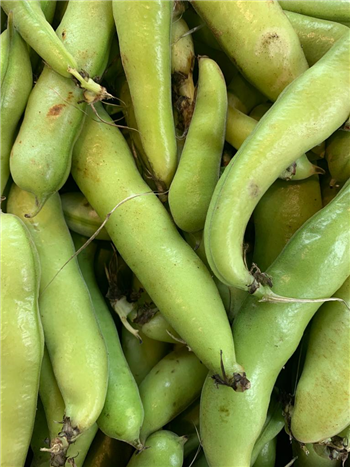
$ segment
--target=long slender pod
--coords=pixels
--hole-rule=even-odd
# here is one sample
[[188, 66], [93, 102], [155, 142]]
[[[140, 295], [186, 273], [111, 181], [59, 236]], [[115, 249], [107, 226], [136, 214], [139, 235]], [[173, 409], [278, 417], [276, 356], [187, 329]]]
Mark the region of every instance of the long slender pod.
[[24, 467], [34, 425], [39, 385], [40, 371], [44, 347], [44, 339], [39, 312], [38, 302], [40, 279], [40, 265], [37, 251], [27, 228], [19, 218], [13, 215], [1, 213], [1, 238], [0, 261], [1, 284], [0, 357], [1, 405], [0, 420], [1, 424], [0, 447], [0, 467]]
[[[63, 77], [46, 65], [29, 98], [23, 122], [11, 152], [10, 166], [11, 174], [16, 184], [22, 189], [33, 193], [37, 199], [30, 216], [39, 211], [49, 197], [63, 186], [70, 172], [72, 149], [81, 129], [85, 115], [85, 104], [79, 104], [83, 96], [82, 91], [74, 85], [73, 81]], [[84, 67], [86, 71], [97, 76], [103, 72], [107, 63], [110, 43], [112, 38], [113, 28], [113, 20], [111, 16], [111, 3], [107, 1], [90, 1], [86, 2], [70, 2], [57, 32], [62, 38], [66, 46], [75, 56], [80, 67]]]
[[[102, 412], [97, 421], [98, 426], [107, 436], [127, 442], [138, 448], [140, 444], [139, 440], [141, 427], [143, 422], [144, 414], [142, 403], [137, 385], [125, 358], [119, 339], [118, 333], [106, 302], [99, 289], [94, 275], [93, 262], [97, 246], [91, 242], [78, 256], [79, 264], [84, 278], [90, 292], [98, 323], [105, 341], [109, 358], [109, 378], [106, 399]], [[86, 239], [77, 235], [72, 235], [77, 250], [86, 243]]]
[[[201, 402], [201, 434], [204, 450], [211, 467], [249, 467], [253, 448], [264, 424], [271, 395], [276, 379], [282, 368], [295, 351], [309, 322], [321, 304], [320, 302], [262, 302], [253, 296], [249, 296], [239, 311], [233, 325], [233, 333], [238, 357], [244, 365], [251, 383], [251, 388], [243, 394], [237, 394], [225, 387], [216, 387], [214, 381], [208, 376], [203, 388]], [[288, 244], [267, 271], [276, 278], [275, 285], [276, 292], [282, 295], [300, 298], [331, 297], [349, 275], [350, 267], [349, 249], [350, 245], [349, 218], [348, 213], [350, 189], [349, 181], [335, 198], [324, 208], [318, 212], [297, 231]]]
[[168, 188], [173, 177], [177, 163], [177, 154], [171, 97], [171, 47], [170, 43], [173, 2], [164, 0], [156, 0], [135, 2], [126, 0], [113, 0], [113, 13], [118, 35], [122, 61], [130, 90], [136, 119], [143, 147], [150, 167], [159, 188]]
[[208, 261], [215, 275], [224, 283], [261, 295], [268, 292], [267, 284], [272, 282], [262, 274], [254, 275], [246, 268], [242, 253], [243, 238], [247, 223], [257, 203], [282, 171], [302, 154], [323, 141], [335, 131], [348, 118], [350, 111], [350, 96], [349, 79], [350, 67], [349, 54], [350, 32], [335, 43], [331, 50], [311, 68], [293, 82], [260, 121], [252, 136], [246, 140], [228, 166], [217, 184], [209, 209], [205, 226], [205, 245]]
[[279, 4], [286, 10], [313, 17], [336, 21], [350, 21], [350, 4], [349, 0], [315, 0], [311, 1], [293, 0], [279, 0]]
[[[138, 172], [127, 144], [117, 128], [95, 122], [90, 112], [74, 150], [72, 173], [76, 183], [99, 215], [103, 219], [114, 209], [106, 225], [106, 229], [122, 257], [144, 286], [153, 301], [164, 316], [202, 362], [216, 373], [221, 374], [221, 357], [231, 384], [242, 390], [246, 385], [243, 370], [236, 362], [232, 336], [225, 310], [216, 287], [207, 269], [191, 248], [181, 237], [165, 209], [143, 180]], [[97, 106], [99, 112], [105, 121], [111, 121], [101, 107]]]
[[[75, 252], [72, 240], [63, 215], [59, 195], [55, 194], [49, 200], [41, 212], [33, 219], [26, 219], [25, 222], [31, 233], [38, 250], [42, 268], [42, 274], [40, 288], [40, 311], [44, 329], [46, 344], [55, 376], [65, 404], [65, 423], [61, 430], [68, 440], [75, 438], [94, 424], [102, 411], [107, 390], [108, 366], [106, 348], [97, 323], [93, 306], [89, 292], [81, 274], [76, 257], [72, 258]], [[12, 185], [8, 201], [8, 210], [23, 218], [26, 212], [32, 209], [35, 204], [34, 196]], [[68, 261], [67, 265], [61, 270], [62, 266]]]
[[27, 47], [23, 40], [13, 26], [12, 15], [10, 15], [7, 29], [0, 35], [1, 67], [1, 87], [0, 122], [1, 128], [0, 132], [1, 144], [0, 148], [1, 158], [0, 177], [1, 175], [0, 188], [0, 194], [2, 194], [8, 180], [10, 171], [9, 166], [9, 161], [11, 149], [16, 136], [16, 132], [19, 121], [24, 111], [33, 83], [32, 70]]

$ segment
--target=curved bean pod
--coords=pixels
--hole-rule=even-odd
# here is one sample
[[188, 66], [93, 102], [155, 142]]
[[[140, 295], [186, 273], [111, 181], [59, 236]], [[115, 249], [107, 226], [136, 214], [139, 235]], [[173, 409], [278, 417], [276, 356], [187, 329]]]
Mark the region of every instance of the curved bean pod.
[[[39, 211], [49, 197], [63, 186], [70, 172], [71, 159], [73, 146], [80, 131], [85, 115], [84, 111], [85, 105], [79, 107], [78, 103], [82, 100], [82, 91], [75, 86], [72, 80], [64, 78], [46, 66], [43, 71], [30, 96], [22, 125], [12, 149], [10, 163], [11, 174], [16, 184], [21, 188], [34, 194], [37, 200], [36, 205], [31, 215]], [[93, 75], [102, 73], [107, 63], [109, 50], [113, 29], [113, 20], [111, 16], [111, 4], [107, 1], [90, 1], [86, 2], [69, 2], [66, 12], [57, 32], [63, 38], [67, 48], [75, 55], [79, 65], [83, 67]]]
[[217, 185], [210, 204], [205, 226], [205, 245], [208, 261], [214, 273], [222, 282], [261, 296], [269, 292], [267, 285], [272, 283], [264, 276], [258, 279], [248, 271], [242, 256], [242, 247], [245, 228], [256, 205], [266, 191], [277, 178], [283, 169], [297, 159], [300, 155], [324, 140], [334, 132], [346, 119], [350, 112], [350, 93], [348, 82], [350, 67], [349, 57], [350, 33], [340, 39], [322, 59], [289, 86], [276, 103], [263, 117], [251, 137], [247, 139], [225, 170]]
[[184, 231], [193, 232], [203, 229], [207, 212], [212, 195], [219, 177], [219, 171], [225, 136], [227, 105], [227, 96], [225, 80], [218, 65], [210, 58], [200, 57], [199, 62], [199, 79], [194, 112], [183, 149], [179, 165], [169, 190], [169, 203], [171, 212], [176, 224]]
[[334, 186], [337, 182], [341, 184], [347, 181], [350, 176], [350, 131], [337, 130], [326, 142], [326, 159], [328, 163], [329, 171], [332, 177], [332, 183]]
[[287, 85], [306, 70], [308, 66], [296, 33], [280, 7], [277, 1], [241, 2], [232, 1], [226, 2], [191, 0], [193, 6], [209, 27], [222, 48], [233, 62], [250, 82], [265, 95], [274, 101]]
[[272, 467], [275, 465], [276, 455], [277, 439], [276, 437], [266, 443], [262, 448], [256, 459], [256, 460], [253, 465], [253, 467]]
[[[98, 215], [90, 205], [81, 192], [73, 192], [71, 193], [64, 193], [61, 197], [62, 207], [66, 222], [70, 230], [86, 237], [91, 237], [98, 229], [101, 225], [102, 221]], [[110, 237], [104, 227], [95, 238], [98, 240], [110, 240]]]
[[[123, 353], [117, 330], [104, 298], [99, 290], [94, 276], [93, 263], [96, 250], [96, 244], [90, 243], [78, 256], [78, 261], [85, 281], [88, 287], [94, 307], [97, 320], [106, 344], [109, 360], [109, 374], [107, 394], [103, 409], [97, 421], [97, 425], [107, 436], [127, 442], [139, 449], [139, 441], [140, 431], [143, 421], [144, 413], [138, 388]], [[86, 239], [73, 234], [73, 239], [77, 250], [85, 243]]]
[[[39, 254], [42, 270], [40, 289], [40, 310], [48, 351], [58, 385], [65, 403], [65, 425], [61, 431], [67, 435], [67, 439], [75, 437], [92, 426], [100, 415], [104, 404], [107, 389], [108, 367], [106, 348], [97, 323], [91, 298], [80, 271], [76, 258], [71, 259], [75, 252], [72, 240], [65, 222], [58, 193], [51, 197], [41, 212], [33, 219], [26, 219], [25, 223], [31, 233]], [[21, 191], [16, 185], [12, 185], [8, 201], [8, 210], [23, 218], [24, 214], [32, 209], [35, 203], [34, 197], [30, 193]], [[68, 264], [55, 276], [68, 259]]]
[[38, 301], [40, 278], [40, 265], [37, 251], [27, 228], [19, 218], [13, 215], [0, 213], [1, 221], [0, 225], [2, 242], [0, 251], [1, 295], [1, 318], [0, 322], [1, 350], [1, 428], [0, 442], [1, 446], [0, 459], [0, 467], [24, 467], [34, 425], [39, 384], [40, 371], [44, 346], [44, 337], [39, 314]]
[[306, 2], [299, 0], [279, 0], [279, 4], [286, 10], [313, 17], [336, 21], [350, 21], [350, 5], [349, 0], [314, 0], [311, 2]]
[[[331, 302], [323, 305], [313, 320], [308, 345], [303, 371], [297, 386], [295, 403], [292, 415], [291, 429], [295, 438], [304, 443], [315, 443], [334, 436], [350, 424], [350, 390], [348, 382], [350, 378], [350, 368], [349, 333], [350, 323], [349, 310], [340, 302]], [[350, 305], [350, 278], [348, 278], [334, 296], [343, 299]]]
[[116, 459], [118, 459], [118, 467], [125, 467], [131, 456], [132, 447], [115, 439], [108, 437], [100, 431], [98, 431], [87, 456], [83, 467], [115, 467], [116, 463]]
[[170, 40], [173, 2], [164, 0], [133, 2], [122, 0], [113, 0], [113, 13], [118, 35], [122, 61], [130, 90], [136, 119], [142, 143], [148, 162], [159, 188], [169, 187], [177, 166], [177, 154], [171, 97], [171, 53]]
[[[234, 386], [231, 375], [236, 373], [237, 389], [244, 389], [246, 382], [243, 370], [235, 359], [233, 340], [225, 310], [216, 287], [207, 269], [185, 241], [181, 237], [170, 217], [161, 203], [150, 191], [137, 170], [127, 144], [117, 128], [97, 123], [88, 117], [74, 150], [72, 173], [77, 184], [97, 213], [103, 218], [119, 203], [126, 200], [111, 216], [106, 225], [106, 229], [124, 260], [145, 287], [152, 300], [164, 316], [202, 362], [216, 373], [221, 374], [221, 353], [228, 377]], [[104, 120], [110, 121], [103, 109], [98, 105], [98, 111]], [[157, 220], [150, 222], [150, 218]]]
[[[242, 394], [238, 394], [225, 387], [217, 388], [211, 378], [207, 378], [203, 388], [201, 400], [201, 434], [204, 450], [211, 467], [221, 466], [232, 467], [249, 467], [253, 448], [264, 424], [273, 386], [282, 368], [297, 348], [307, 325], [322, 303], [316, 302], [284, 302], [280, 303], [260, 302], [253, 296], [249, 296], [238, 313], [233, 325], [233, 334], [238, 356], [245, 366], [248, 376], [252, 383], [250, 390]], [[313, 216], [297, 231], [279, 256], [267, 271], [276, 278], [275, 284], [276, 292], [282, 295], [302, 298], [331, 297], [349, 275], [350, 257], [348, 253], [350, 246], [350, 233], [348, 227], [348, 201], [350, 193], [350, 181], [328, 205]]]
[[1, 176], [0, 185], [0, 195], [4, 190], [10, 174], [9, 163], [10, 154], [13, 143], [15, 139], [18, 123], [24, 111], [33, 83], [32, 70], [27, 47], [22, 39], [13, 26], [11, 17], [10, 16], [8, 28], [0, 35], [1, 59], [1, 90], [0, 121], [1, 145], [0, 149], [1, 157], [1, 163], [0, 172]]

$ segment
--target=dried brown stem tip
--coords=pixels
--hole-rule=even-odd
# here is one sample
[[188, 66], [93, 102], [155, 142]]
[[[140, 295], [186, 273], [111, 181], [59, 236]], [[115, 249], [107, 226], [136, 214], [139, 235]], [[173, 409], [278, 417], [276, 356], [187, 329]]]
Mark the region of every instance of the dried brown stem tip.
[[220, 350], [220, 362], [222, 373], [222, 377], [218, 374], [213, 375], [212, 378], [215, 382], [216, 386], [222, 385], [230, 387], [237, 392], [243, 392], [250, 388], [251, 385], [249, 380], [247, 378], [245, 372], [235, 372], [231, 377], [227, 376], [224, 366], [222, 356], [222, 350]]

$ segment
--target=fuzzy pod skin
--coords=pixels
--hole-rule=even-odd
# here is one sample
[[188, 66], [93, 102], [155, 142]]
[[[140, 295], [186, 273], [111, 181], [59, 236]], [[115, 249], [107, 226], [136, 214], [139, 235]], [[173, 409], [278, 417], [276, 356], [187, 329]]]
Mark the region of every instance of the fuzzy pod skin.
[[122, 331], [122, 346], [124, 353], [126, 359], [137, 384], [140, 385], [143, 380], [151, 370], [168, 352], [170, 348], [170, 344], [160, 341], [154, 340], [144, 335], [139, 330], [139, 334], [142, 339], [142, 343], [123, 326]]
[[[316, 302], [307, 303], [289, 302], [280, 303], [260, 302], [253, 296], [249, 296], [240, 309], [233, 325], [233, 332], [238, 358], [243, 362], [252, 387], [243, 394], [239, 394], [225, 387], [216, 388], [212, 379], [208, 377], [202, 390], [200, 422], [203, 447], [211, 467], [249, 467], [253, 448], [264, 424], [273, 386], [282, 368], [295, 351], [309, 322], [322, 303]], [[301, 298], [331, 297], [349, 275], [350, 263], [349, 251], [350, 243], [350, 235], [348, 227], [348, 201], [350, 193], [350, 181], [329, 204], [310, 219], [298, 230], [279, 256], [267, 271], [275, 278], [275, 290], [279, 295]]]
[[[116, 205], [130, 196], [141, 195], [131, 199], [118, 207], [110, 217], [106, 225], [106, 229], [122, 257], [144, 286], [155, 305], [202, 362], [217, 373], [221, 374], [221, 350], [224, 365], [229, 376], [236, 372], [242, 374], [243, 370], [235, 359], [234, 346], [226, 313], [217, 289], [206, 267], [179, 234], [167, 211], [142, 179], [135, 165], [126, 142], [117, 128], [93, 122], [90, 112], [74, 150], [72, 173], [77, 184], [95, 210], [103, 219]], [[105, 120], [110, 121], [101, 106], [97, 106], [98, 111]]]
[[332, 184], [340, 183], [341, 184], [346, 182], [350, 176], [350, 131], [337, 130], [326, 142], [326, 159], [328, 164], [328, 168], [333, 180], [332, 179]]
[[[315, 443], [334, 436], [350, 424], [350, 390], [349, 386], [350, 372], [350, 351], [349, 336], [350, 322], [349, 311], [343, 303], [335, 302], [330, 302], [323, 305], [315, 317], [312, 323], [304, 367], [297, 388], [294, 409], [293, 407], [291, 429], [294, 437], [299, 441], [305, 443]], [[350, 278], [348, 278], [340, 289], [333, 295], [344, 300], [350, 305]]]
[[[85, 115], [84, 110], [86, 105], [77, 103], [83, 99], [83, 93], [72, 81], [62, 77], [46, 66], [43, 71], [30, 96], [22, 124], [11, 153], [10, 168], [13, 179], [20, 188], [34, 194], [36, 198], [36, 204], [31, 215], [40, 209], [51, 195], [62, 187], [69, 175], [71, 163], [72, 149], [81, 129]], [[91, 75], [98, 75], [102, 73], [107, 63], [109, 50], [113, 31], [113, 23], [110, 1], [89, 1], [87, 2], [70, 2], [63, 19], [57, 31], [67, 49], [71, 51], [76, 58], [79, 68], [83, 68]]]
[[109, 437], [102, 433], [102, 431], [98, 431], [86, 458], [83, 467], [116, 467], [116, 458], [118, 461], [118, 467], [125, 467], [131, 456], [133, 450], [132, 447], [115, 439]]
[[262, 285], [248, 270], [243, 260], [242, 249], [245, 228], [252, 213], [260, 199], [282, 171], [304, 153], [330, 136], [347, 118], [350, 112], [350, 94], [349, 83], [350, 63], [348, 57], [350, 33], [338, 40], [329, 52], [311, 68], [293, 82], [260, 121], [251, 137], [247, 139], [225, 170], [217, 185], [210, 204], [205, 226], [205, 245], [208, 261], [214, 273], [223, 283], [246, 290], [261, 296], [269, 292], [267, 286]]
[[193, 6], [211, 30], [222, 48], [230, 59], [253, 85], [271, 100], [275, 101], [284, 88], [305, 71], [308, 66], [296, 33], [276, 0], [267, 0], [256, 2], [244, 2], [230, 1], [218, 3], [213, 1], [190, 0]]
[[0, 131], [1, 135], [0, 146], [1, 159], [0, 176], [0, 195], [4, 190], [10, 174], [9, 161], [12, 146], [14, 142], [19, 121], [24, 111], [33, 83], [32, 70], [27, 46], [13, 26], [11, 19], [7, 29], [0, 35], [1, 65], [1, 94], [0, 121], [1, 127]]
[[[99, 289], [94, 275], [93, 264], [96, 248], [95, 243], [90, 243], [78, 256], [78, 261], [85, 281], [89, 289], [94, 307], [97, 320], [106, 344], [109, 360], [109, 374], [107, 394], [103, 409], [97, 421], [98, 426], [107, 436], [124, 441], [138, 448], [140, 431], [144, 417], [144, 412], [138, 388], [124, 355], [116, 328], [106, 302]], [[77, 235], [73, 235], [73, 239], [77, 250], [85, 243], [86, 239]]]
[[34, 426], [39, 385], [40, 371], [44, 347], [44, 337], [39, 312], [38, 302], [40, 278], [41, 274], [38, 254], [33, 241], [27, 228], [19, 218], [13, 215], [0, 213], [1, 221], [0, 225], [2, 242], [0, 251], [1, 293], [1, 325], [0, 329], [1, 359], [1, 410], [0, 414], [1, 428], [0, 442], [1, 446], [0, 461], [1, 467], [20, 467], [24, 466]]
[[335, 21], [343, 21], [345, 22], [350, 21], [350, 5], [349, 0], [315, 0], [307, 2], [300, 0], [279, 0], [279, 3], [284, 10], [292, 11], [303, 15]]
[[[90, 205], [81, 192], [73, 192], [71, 193], [65, 193], [61, 195], [62, 207], [66, 222], [70, 230], [86, 237], [91, 237], [98, 229], [102, 225], [102, 220]], [[97, 240], [103, 240], [110, 241], [110, 237], [104, 227], [95, 238]]]
[[[297, 34], [303, 49], [305, 56], [310, 67], [316, 63], [333, 45], [338, 40], [348, 31], [347, 27], [341, 24], [331, 21], [316, 18], [292, 12], [285, 11], [285, 13]], [[332, 9], [337, 8], [332, 6]]]
[[253, 261], [265, 270], [271, 265], [294, 234], [307, 220], [322, 208], [322, 202], [321, 191], [318, 177], [313, 177], [306, 180], [297, 182], [289, 182], [278, 180], [272, 185], [262, 198], [254, 211], [255, 241], [253, 257]]
[[[62, 423], [65, 413], [65, 405], [54, 374], [48, 353], [46, 348], [45, 348], [40, 377], [40, 381], [39, 392], [45, 414], [46, 421], [49, 434], [49, 438], [51, 446], [54, 444], [62, 427]], [[72, 444], [68, 448], [67, 456], [55, 455], [51, 454], [51, 465], [65, 465], [65, 457], [75, 458], [76, 467], [83, 467], [84, 460], [97, 431], [97, 425], [93, 424], [90, 428], [80, 435], [78, 439]], [[47, 448], [46, 444], [42, 442], [41, 448]]]
[[147, 440], [146, 444], [148, 449], [145, 450], [140, 453], [134, 453], [126, 467], [182, 467], [183, 463], [183, 453], [184, 445], [186, 441], [186, 437], [179, 437], [170, 431], [162, 430], [151, 435]]
[[295, 463], [295, 467], [341, 467], [342, 463], [341, 460], [332, 460], [328, 458], [319, 455], [315, 450], [313, 444], [307, 444], [303, 447], [297, 442], [294, 439], [292, 445], [293, 451], [293, 455], [297, 458]]
[[184, 231], [193, 232], [203, 229], [206, 215], [212, 195], [219, 177], [220, 164], [225, 138], [225, 134], [227, 107], [227, 94], [225, 80], [219, 67], [213, 60], [202, 56], [199, 60], [199, 76], [195, 107], [178, 168], [170, 187], [169, 196], [169, 203], [171, 212], [176, 224]]
[[113, 0], [113, 13], [118, 35], [122, 62], [130, 90], [136, 119], [143, 147], [150, 167], [159, 188], [168, 188], [175, 172], [177, 163], [177, 154], [171, 97], [171, 50], [170, 43], [173, 2], [162, 0], [135, 2], [120, 0]]
[[[106, 348], [97, 323], [93, 306], [89, 292], [81, 274], [76, 258], [70, 259], [75, 252], [73, 243], [64, 219], [59, 195], [55, 194], [48, 201], [41, 212], [33, 219], [25, 219], [25, 223], [31, 233], [39, 254], [42, 270], [40, 289], [40, 312], [45, 335], [45, 341], [58, 385], [65, 403], [65, 416], [70, 418], [71, 425], [81, 433], [93, 425], [101, 413], [104, 403], [107, 389], [108, 367]], [[23, 219], [26, 212], [32, 210], [35, 204], [34, 196], [13, 185], [8, 200], [8, 211], [16, 214]], [[68, 264], [55, 276], [60, 269], [69, 259]]]
[[206, 367], [202, 364], [194, 354], [185, 347], [177, 351], [170, 353], [154, 366], [150, 372], [145, 378], [140, 385], [140, 393], [145, 412], [144, 422], [141, 431], [141, 440], [144, 445], [149, 435], [160, 429], [174, 418], [192, 403], [199, 395], [205, 379], [208, 372]]

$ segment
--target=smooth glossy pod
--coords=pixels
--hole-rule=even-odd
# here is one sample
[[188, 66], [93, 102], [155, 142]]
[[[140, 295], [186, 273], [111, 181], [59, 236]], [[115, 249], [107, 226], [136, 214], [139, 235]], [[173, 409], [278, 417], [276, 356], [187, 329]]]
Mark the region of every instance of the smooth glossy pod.
[[[305, 443], [315, 443], [334, 436], [350, 424], [350, 345], [349, 338], [350, 320], [349, 311], [343, 303], [331, 302], [323, 305], [316, 315], [312, 323], [304, 367], [296, 390], [295, 403], [292, 414], [292, 422], [291, 427], [293, 435], [298, 441]], [[350, 278], [348, 278], [334, 296], [344, 300], [350, 306]]]
[[[238, 394], [225, 387], [216, 388], [212, 379], [208, 377], [203, 388], [201, 400], [201, 435], [203, 446], [211, 467], [249, 467], [253, 448], [264, 424], [271, 395], [276, 379], [282, 368], [295, 351], [309, 322], [321, 304], [320, 302], [283, 302], [279, 303], [267, 302], [259, 302], [256, 297], [250, 296], [243, 304], [233, 324], [233, 333], [238, 356], [246, 368], [247, 376], [251, 381], [251, 388], [243, 394]], [[279, 256], [267, 271], [275, 277], [275, 292], [281, 295], [302, 298], [331, 297], [349, 275], [350, 263], [349, 249], [350, 245], [349, 219], [348, 212], [350, 189], [350, 181], [328, 205], [313, 216], [295, 234]]]
[[198, 359], [194, 354], [185, 347], [166, 356], [156, 364], [142, 382], [140, 386], [140, 392], [145, 412], [144, 422], [141, 431], [141, 440], [144, 444], [149, 435], [160, 429], [174, 418], [198, 398], [204, 381], [207, 374], [207, 369]]
[[225, 134], [227, 107], [227, 96], [225, 80], [219, 67], [213, 60], [202, 56], [199, 60], [199, 78], [194, 111], [182, 153], [179, 165], [169, 190], [169, 203], [171, 212], [176, 224], [184, 231], [193, 232], [203, 229], [207, 212], [212, 195], [219, 177], [220, 164], [225, 138]]
[[44, 339], [39, 312], [38, 302], [40, 279], [40, 267], [38, 254], [33, 241], [27, 228], [19, 218], [13, 215], [0, 213], [1, 220], [0, 224], [1, 232], [0, 266], [1, 278], [1, 326], [0, 330], [1, 360], [1, 410], [0, 414], [1, 428], [0, 442], [1, 446], [0, 459], [0, 467], [20, 467], [24, 466], [33, 431], [38, 393], [40, 371], [44, 347]]
[[[142, 179], [137, 170], [127, 144], [117, 128], [99, 124], [89, 117], [86, 121], [81, 135], [75, 147], [73, 161], [72, 174], [79, 187], [99, 215], [103, 219], [119, 203], [123, 202], [110, 217], [106, 225], [106, 229], [122, 257], [145, 287], [151, 298], [163, 315], [203, 363], [217, 373], [221, 374], [221, 351], [227, 375], [237, 372], [241, 374], [243, 370], [235, 361], [234, 346], [226, 313], [217, 289], [207, 269], [185, 241], [181, 237], [166, 210]], [[108, 117], [98, 105], [98, 112], [108, 121]]]
[[[103, 408], [107, 389], [108, 367], [106, 348], [97, 323], [93, 306], [89, 292], [80, 271], [76, 257], [72, 258], [75, 252], [73, 243], [64, 219], [59, 195], [55, 194], [48, 201], [40, 213], [33, 219], [26, 219], [25, 222], [32, 236], [39, 253], [42, 270], [40, 289], [40, 312], [45, 335], [45, 340], [55, 376], [65, 404], [65, 416], [69, 417], [71, 425], [80, 433], [86, 430], [95, 423]], [[25, 213], [33, 209], [35, 201], [33, 196], [13, 185], [9, 196], [7, 208], [9, 212], [15, 213], [23, 219]]]
[[171, 53], [170, 40], [173, 2], [164, 0], [133, 2], [122, 0], [113, 0], [113, 13], [118, 35], [122, 62], [130, 90], [137, 124], [149, 167], [159, 188], [165, 188], [169, 187], [177, 165], [177, 155], [171, 96]]
[[205, 226], [205, 245], [208, 261], [215, 275], [224, 283], [261, 295], [267, 292], [266, 286], [260, 286], [260, 280], [266, 284], [265, 277], [258, 279], [249, 272], [243, 260], [242, 249], [244, 233], [249, 219], [255, 207], [263, 195], [285, 167], [289, 165], [304, 153], [331, 135], [347, 118], [350, 112], [350, 97], [349, 80], [350, 66], [349, 55], [350, 33], [340, 39], [324, 57], [291, 84], [260, 121], [252, 136], [247, 139], [225, 170], [217, 185], [209, 208]]
[[264, 445], [261, 450], [253, 465], [253, 467], [274, 467], [276, 459], [277, 438], [275, 437]]
[[233, 62], [250, 82], [266, 96], [275, 101], [284, 88], [308, 68], [306, 60], [296, 33], [276, 0], [252, 1], [232, 1], [220, 2], [205, 0], [190, 0], [193, 6], [209, 27], [222, 48]]
[[313, 17], [336, 21], [350, 21], [350, 4], [349, 0], [315, 0], [311, 1], [295, 0], [279, 0], [279, 4], [286, 10]]

